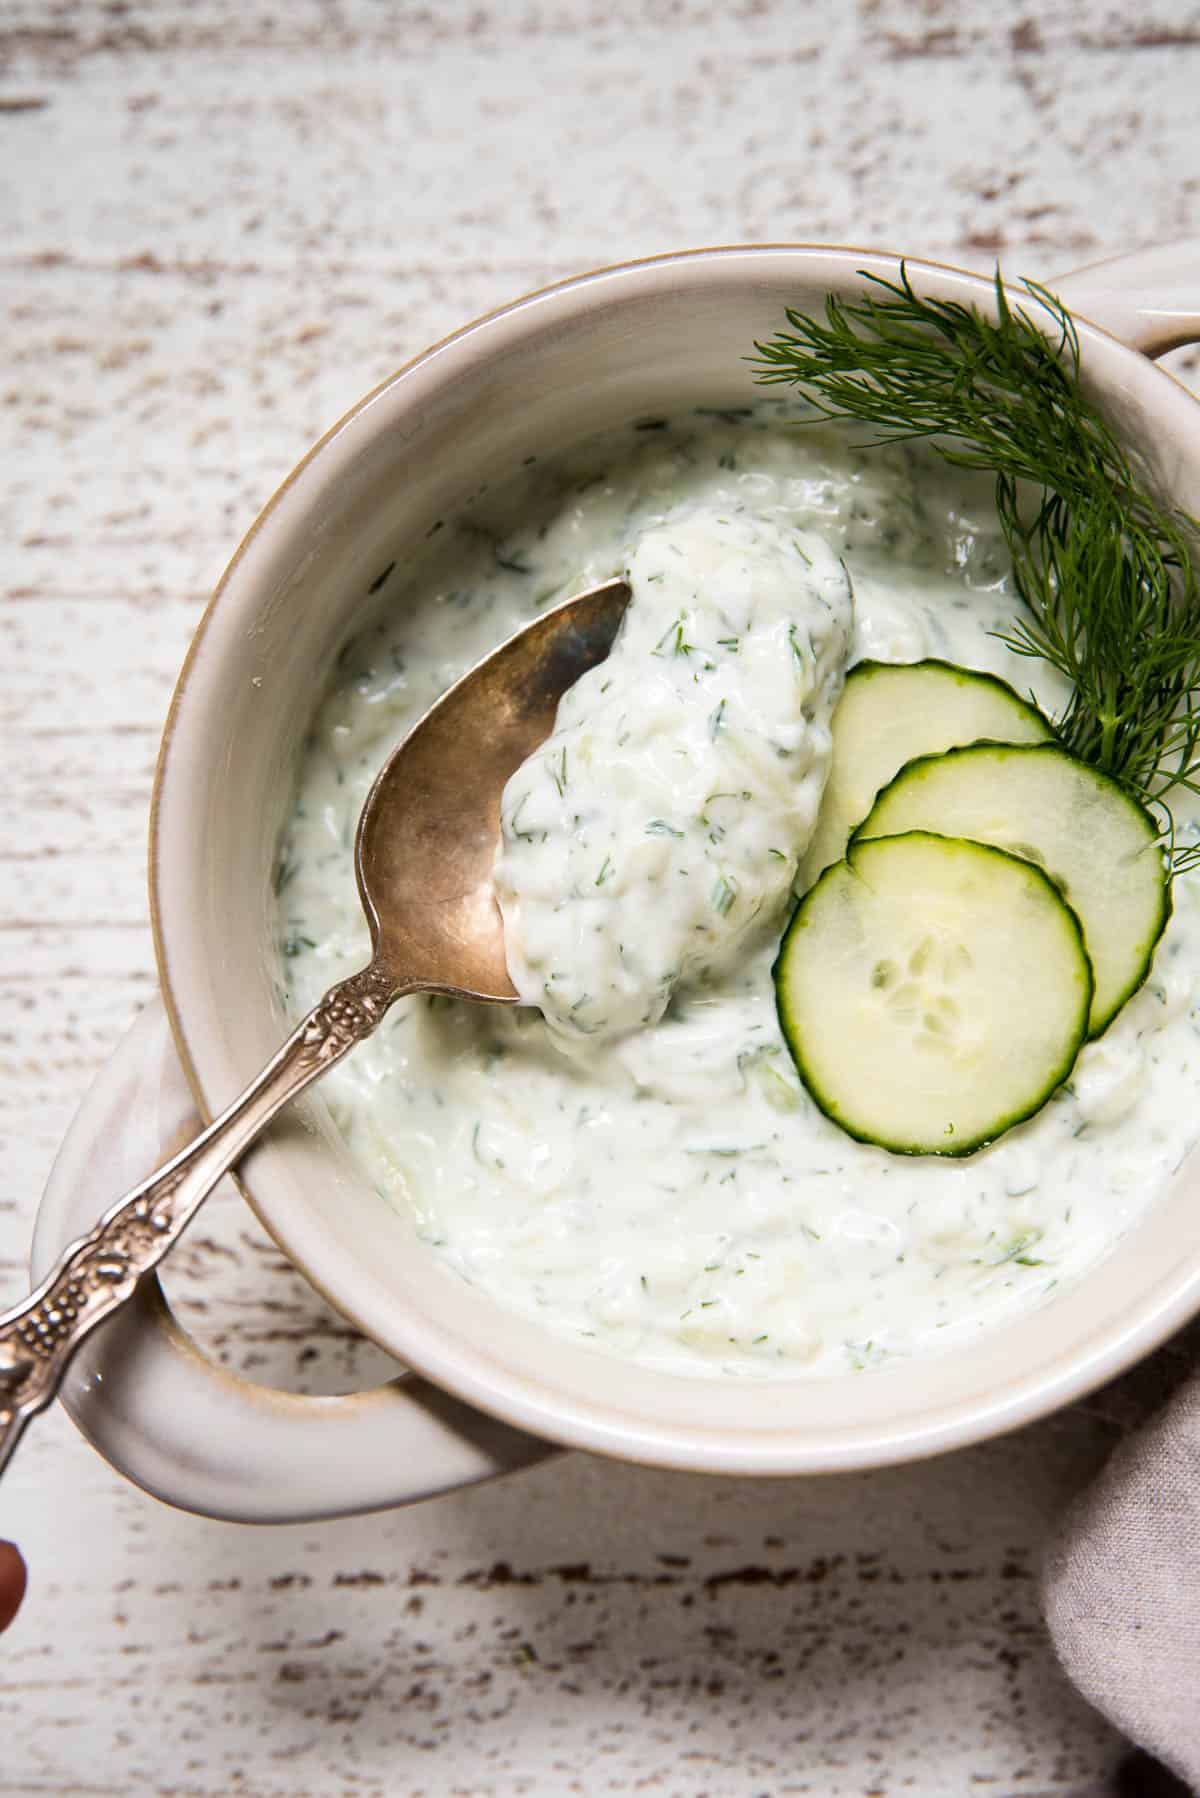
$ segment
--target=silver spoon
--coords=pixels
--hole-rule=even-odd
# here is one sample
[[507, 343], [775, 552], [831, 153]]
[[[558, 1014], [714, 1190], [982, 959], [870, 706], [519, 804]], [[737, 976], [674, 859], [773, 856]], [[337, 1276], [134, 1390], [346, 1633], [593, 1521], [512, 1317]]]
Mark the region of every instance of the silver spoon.
[[578, 678], [608, 655], [630, 595], [625, 582], [615, 579], [557, 606], [509, 639], [443, 695], [390, 757], [375, 781], [360, 816], [355, 845], [355, 875], [371, 932], [372, 960], [326, 993], [246, 1090], [189, 1145], [104, 1213], [93, 1231], [70, 1246], [31, 1296], [0, 1316], [0, 1470], [4, 1467], [29, 1419], [53, 1399], [72, 1354], [89, 1331], [132, 1296], [139, 1277], [160, 1263], [209, 1193], [283, 1106], [372, 1032], [397, 997], [424, 990], [480, 1001], [515, 1004], [491, 873], [499, 832], [500, 798], [509, 776], [552, 730], [559, 698]]

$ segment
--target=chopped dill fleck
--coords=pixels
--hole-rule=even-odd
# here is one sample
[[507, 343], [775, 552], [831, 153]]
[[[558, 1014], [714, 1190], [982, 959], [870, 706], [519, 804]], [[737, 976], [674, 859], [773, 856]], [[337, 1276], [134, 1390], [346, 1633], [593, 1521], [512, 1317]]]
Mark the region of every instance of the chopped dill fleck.
[[722, 875], [716, 882], [710, 897], [710, 906], [722, 917], [727, 916], [735, 902], [738, 890], [736, 881], [730, 876]]
[[612, 868], [611, 857], [606, 856], [603, 864], [594, 882], [596, 887], [600, 887], [610, 875]]
[[373, 595], [380, 591], [385, 584], [396, 567], [396, 563], [393, 559], [370, 584], [367, 590], [369, 595]]
[[995, 1267], [1004, 1265], [1011, 1262], [1023, 1266], [1044, 1266], [1044, 1261], [1027, 1253], [1042, 1240], [1043, 1231], [1037, 1227], [1018, 1235], [1010, 1241], [1005, 1251], [987, 1265]]
[[664, 819], [653, 819], [645, 826], [645, 833], [652, 835], [663, 835], [679, 838], [684, 837], [684, 832], [674, 827]]
[[814, 659], [811, 640], [806, 653], [805, 649], [801, 647], [798, 637], [796, 624], [792, 622], [789, 627], [789, 642], [795, 663], [800, 667], [804, 667], [813, 663]]
[[732, 1158], [747, 1153], [752, 1153], [764, 1150], [767, 1146], [767, 1142], [758, 1142], [746, 1145], [723, 1145], [692, 1147], [685, 1150], [687, 1155], [710, 1156], [721, 1158]]
[[722, 699], [709, 717], [709, 731], [710, 739], [715, 741], [723, 726], [723, 722], [727, 701]]
[[534, 572], [533, 564], [519, 554], [509, 555], [503, 554], [497, 545], [494, 552], [496, 564], [502, 570], [519, 574], [529, 574]]
[[651, 654], [661, 658], [668, 657], [687, 656], [691, 654], [695, 646], [687, 642], [685, 633], [686, 613], [680, 612], [678, 618], [662, 635], [652, 649]]
[[530, 796], [527, 791], [521, 798], [515, 809], [511, 814], [508, 821], [508, 827], [511, 834], [516, 840], [529, 842], [535, 840], [535, 833], [531, 831], [522, 831], [518, 829], [518, 822]]

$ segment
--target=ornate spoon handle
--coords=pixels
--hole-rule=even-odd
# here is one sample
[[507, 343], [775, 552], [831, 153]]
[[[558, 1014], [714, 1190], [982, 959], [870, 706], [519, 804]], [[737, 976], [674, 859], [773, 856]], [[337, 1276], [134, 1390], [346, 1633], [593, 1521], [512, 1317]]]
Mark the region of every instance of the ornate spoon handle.
[[140, 1276], [159, 1264], [214, 1186], [281, 1108], [374, 1029], [394, 999], [404, 990], [375, 962], [330, 990], [240, 1097], [190, 1144], [108, 1210], [90, 1233], [69, 1246], [46, 1278], [26, 1300], [0, 1315], [0, 1471], [5, 1466], [29, 1418], [46, 1406], [55, 1395], [70, 1358], [86, 1334], [130, 1297]]

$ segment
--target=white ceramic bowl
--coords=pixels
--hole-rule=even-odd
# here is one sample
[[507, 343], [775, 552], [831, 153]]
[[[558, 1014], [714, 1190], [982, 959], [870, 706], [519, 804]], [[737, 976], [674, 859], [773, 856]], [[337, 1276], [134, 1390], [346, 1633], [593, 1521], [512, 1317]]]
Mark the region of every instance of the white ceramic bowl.
[[[1053, 1303], [946, 1356], [890, 1365], [866, 1377], [754, 1382], [679, 1377], [631, 1365], [547, 1334], [446, 1271], [354, 1168], [333, 1129], [317, 1088], [243, 1165], [246, 1196], [281, 1247], [343, 1314], [425, 1379], [352, 1400], [289, 1400], [220, 1376], [186, 1346], [151, 1291], [136, 1313], [106, 1329], [78, 1362], [65, 1396], [77, 1418], [110, 1459], [173, 1501], [226, 1516], [313, 1516], [389, 1503], [536, 1457], [548, 1440], [669, 1467], [779, 1476], [878, 1465], [970, 1443], [1038, 1416], [1113, 1375], [1200, 1308], [1200, 1248], [1194, 1227], [1200, 1172], [1196, 1156], [1120, 1252]], [[412, 554], [436, 525], [532, 452], [544, 456], [640, 414], [746, 401], [754, 392], [742, 355], [780, 322], [785, 305], [816, 311], [827, 293], [855, 294], [865, 271], [895, 276], [892, 255], [785, 245], [703, 251], [602, 271], [533, 295], [449, 337], [370, 394], [322, 440], [272, 499], [234, 558], [199, 628], [175, 695], [159, 765], [152, 826], [151, 887], [162, 987], [176, 1046], [202, 1110], [218, 1111], [273, 1053], [285, 1029], [273, 995], [271, 867], [299, 746], [327, 672], [381, 569]], [[51, 1184], [38, 1235], [36, 1265], [151, 1161], [187, 1110], [165, 1030], [144, 1023], [90, 1102]], [[1085, 376], [1129, 444], [1178, 503], [1200, 512], [1200, 405], [1143, 353], [1079, 318]], [[1155, 301], [1182, 272], [1200, 296], [1200, 256], [1195, 249], [1086, 272], [1061, 286], [1069, 302], [1119, 320], [1132, 341], [1151, 349], [1200, 335], [1200, 317], [1174, 295]], [[989, 279], [913, 261], [909, 276], [928, 293], [991, 307]], [[120, 1112], [146, 1120], [103, 1167], [111, 1190], [71, 1189], [97, 1161], [106, 1128]]]

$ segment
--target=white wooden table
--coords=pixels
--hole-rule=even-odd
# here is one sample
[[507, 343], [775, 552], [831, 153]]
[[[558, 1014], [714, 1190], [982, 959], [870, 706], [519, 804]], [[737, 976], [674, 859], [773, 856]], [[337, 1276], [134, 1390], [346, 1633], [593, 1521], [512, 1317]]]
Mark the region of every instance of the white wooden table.
[[[1168, 0], [1140, 9], [1058, 0], [1025, 11], [986, 0], [712, 0], [452, 0], [442, 5], [250, 0], [6, 0], [0, 11], [0, 543], [0, 704], [4, 757], [0, 900], [3, 1297], [22, 1291], [31, 1217], [57, 1143], [86, 1085], [155, 983], [142, 868], [152, 764], [173, 678], [207, 591], [263, 500], [316, 435], [383, 374], [452, 325], [543, 280], [621, 257], [707, 242], [793, 238], [881, 244], [1034, 275], [1200, 227], [1200, 7]], [[29, 1603], [0, 1648], [0, 1793], [254, 1795], [603, 1793], [884, 1795], [1099, 1794], [1122, 1751], [1058, 1676], [1037, 1616], [1032, 1575], [1046, 1527], [1110, 1445], [1104, 1421], [1077, 1411], [1003, 1442], [923, 1467], [824, 1482], [764, 1484], [656, 1474], [570, 1455], [511, 1481], [403, 1513], [311, 1528], [241, 1530], [172, 1513], [113, 1476], [57, 1413], [33, 1428], [0, 1493], [0, 1531], [22, 1542], [32, 1567]], [[189, 1326], [227, 1365], [297, 1389], [345, 1389], [378, 1372], [376, 1357], [285, 1267], [235, 1197], [209, 1212], [167, 1283]]]

